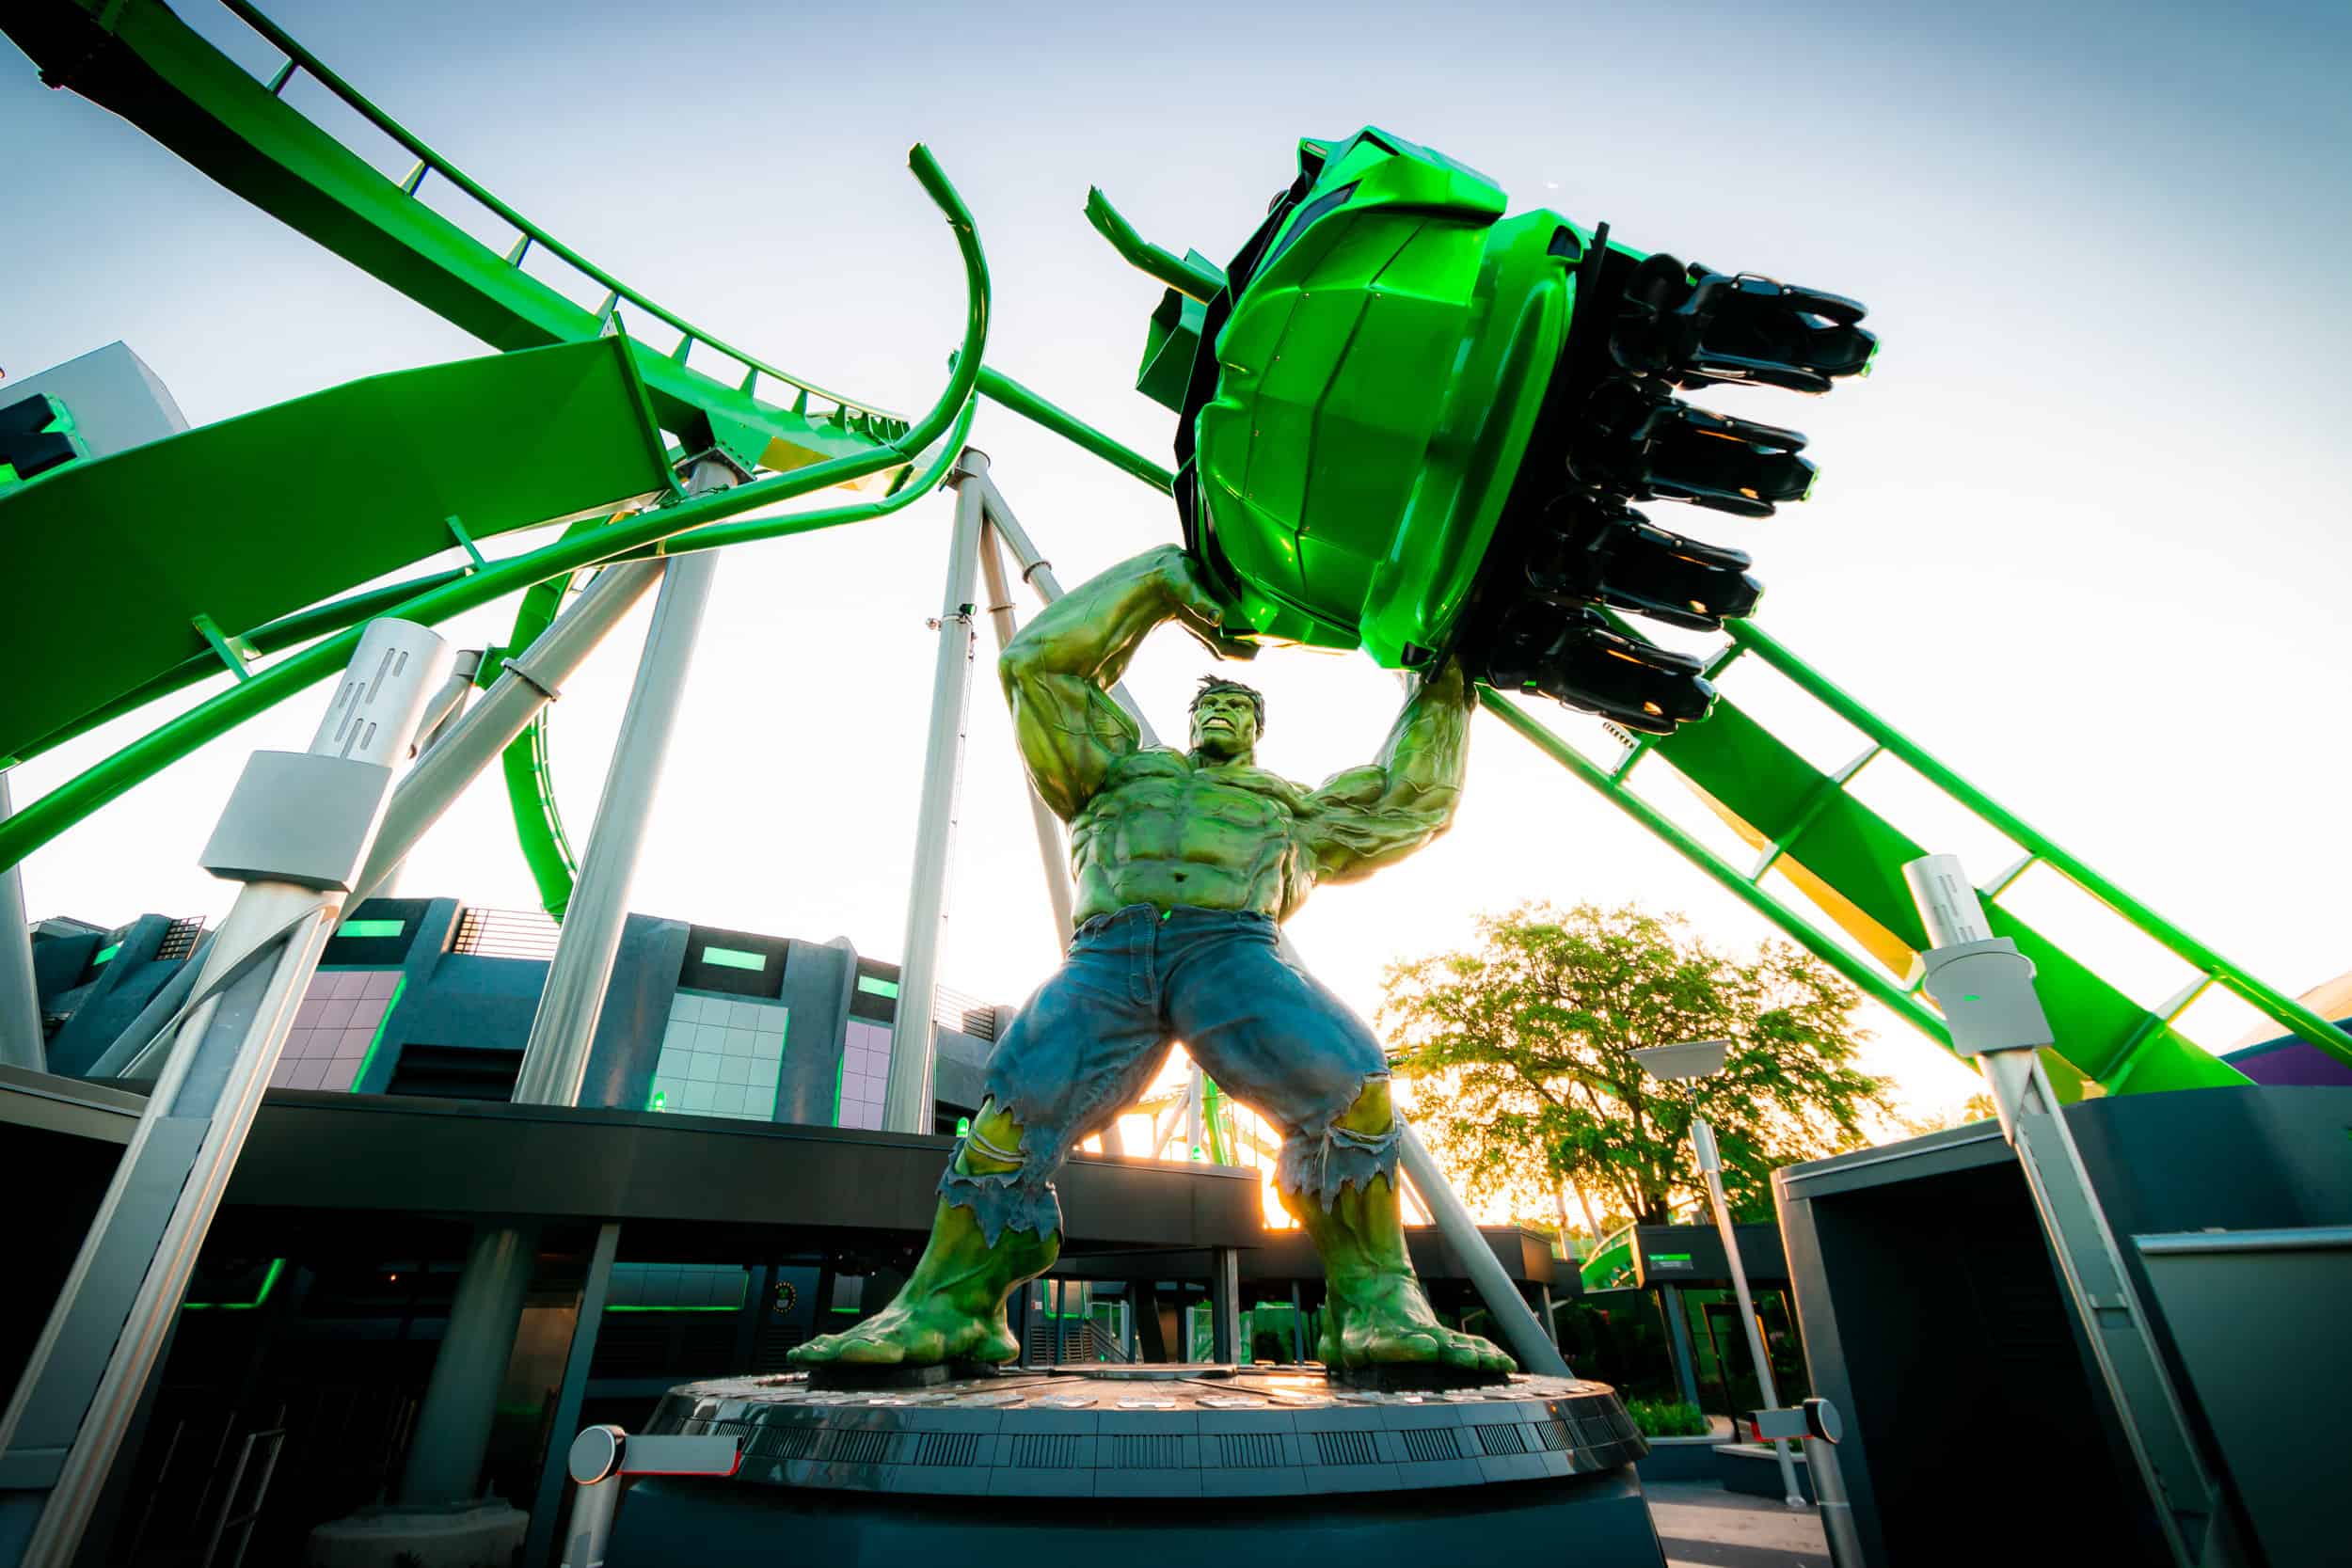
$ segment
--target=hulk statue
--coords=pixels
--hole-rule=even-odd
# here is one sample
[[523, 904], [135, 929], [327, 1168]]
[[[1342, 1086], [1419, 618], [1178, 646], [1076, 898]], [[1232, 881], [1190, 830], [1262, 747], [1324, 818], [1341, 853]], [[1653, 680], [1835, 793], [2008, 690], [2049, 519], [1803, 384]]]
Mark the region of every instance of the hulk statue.
[[1051, 1179], [1075, 1144], [1105, 1128], [1143, 1092], [1178, 1039], [1218, 1083], [1281, 1129], [1277, 1193], [1317, 1247], [1330, 1306], [1316, 1354], [1328, 1368], [1414, 1362], [1507, 1372], [1515, 1363], [1490, 1341], [1440, 1325], [1408, 1261], [1396, 1185], [1396, 1127], [1384, 1053], [1368, 1028], [1325, 988], [1281, 957], [1277, 929], [1318, 882], [1355, 879], [1403, 858], [1445, 831], [1456, 807], [1473, 694], [1458, 663], [1447, 659], [1418, 683], [1377, 761], [1309, 790], [1254, 766], [1263, 698], [1246, 685], [1206, 677], [1191, 709], [1189, 751], [1143, 748], [1136, 726], [1107, 694], [1148, 633], [1172, 620], [1213, 642], [1222, 611], [1184, 550], [1169, 546], [1115, 566], [1046, 609], [1006, 650], [999, 670], [1029, 774], [1043, 800], [1070, 825], [1077, 920], [1067, 963], [1029, 999], [992, 1053], [982, 1103], [946, 1173], [929, 1246], [895, 1302], [866, 1323], [796, 1348], [793, 1363], [925, 1366], [950, 1360], [1006, 1363], [1020, 1354], [1004, 1314], [1008, 1292], [1049, 1269], [1060, 1248], [1060, 1211]]

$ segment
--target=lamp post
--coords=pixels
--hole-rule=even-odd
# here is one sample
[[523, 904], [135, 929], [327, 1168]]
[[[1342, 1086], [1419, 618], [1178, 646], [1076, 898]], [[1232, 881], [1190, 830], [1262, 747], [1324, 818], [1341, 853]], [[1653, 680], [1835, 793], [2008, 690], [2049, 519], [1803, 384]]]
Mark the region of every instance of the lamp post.
[[[1720, 1154], [1711, 1127], [1697, 1113], [1696, 1081], [1723, 1070], [1729, 1040], [1708, 1039], [1645, 1048], [1632, 1053], [1646, 1073], [1660, 1081], [1692, 1083], [1692, 1140], [1724, 1251], [1762, 1398], [1768, 1406], [1778, 1406], [1779, 1401], [1756, 1310], [1753, 1304], [1722, 1180]], [[1805, 1507], [1787, 1439], [1775, 1438], [1772, 1442], [1782, 1474], [1786, 1505], [1793, 1509]]]

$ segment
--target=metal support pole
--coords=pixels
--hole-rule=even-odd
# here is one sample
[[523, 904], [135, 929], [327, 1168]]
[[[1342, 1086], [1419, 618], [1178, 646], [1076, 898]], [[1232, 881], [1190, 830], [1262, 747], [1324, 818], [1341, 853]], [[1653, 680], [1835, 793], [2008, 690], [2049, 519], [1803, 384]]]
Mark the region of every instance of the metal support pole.
[[1809, 1436], [1804, 1440], [1808, 1471], [1833, 1568], [1868, 1568], [1834, 1444], [1823, 1439]]
[[1205, 1074], [1196, 1061], [1190, 1066], [1186, 1093], [1186, 1160], [1197, 1162], [1203, 1158], [1206, 1141], [1204, 1110], [1205, 1091]]
[[2207, 1470], [2113, 1233], [2040, 1056], [2055, 1038], [2032, 986], [2033, 967], [2010, 940], [1993, 937], [1975, 889], [1953, 856], [1936, 854], [1909, 863], [1903, 870], [1932, 946], [1923, 956], [1926, 990], [1948, 1019], [1955, 1053], [1977, 1061], [1994, 1100], [2004, 1134], [2014, 1149], [2065, 1291], [2114, 1408], [2169, 1555], [2177, 1564], [2214, 1567], [2244, 1561], [2220, 1485]]
[[1679, 1287], [1662, 1282], [1659, 1287], [1662, 1312], [1666, 1322], [1670, 1354], [1681, 1398], [1695, 1409], [1703, 1409], [1695, 1370], [1695, 1353], [1690, 1332], [1687, 1309], [1682, 1300]]
[[1240, 1343], [1240, 1290], [1238, 1276], [1238, 1250], [1232, 1247], [1213, 1248], [1210, 1302], [1212, 1312], [1212, 1360], [1220, 1363], [1236, 1363], [1248, 1359]]
[[[46, 1071], [45, 1048], [31, 954], [29, 926], [22, 890], [21, 867], [13, 864], [0, 872], [0, 1065]], [[0, 821], [5, 821], [12, 810], [7, 768], [0, 768]]]
[[[1042, 603], [1050, 605], [1065, 595], [1049, 563], [1041, 555], [992, 480], [983, 475], [981, 480], [988, 521], [1000, 534], [1019, 564], [1024, 580], [1028, 582]], [[1121, 681], [1110, 687], [1108, 694], [1137, 726], [1143, 747], [1158, 748], [1162, 741]]]
[[[420, 758], [428, 755], [452, 732], [463, 715], [484, 656], [484, 650], [461, 650], [455, 657], [450, 675], [428, 703], [416, 750]], [[369, 897], [389, 897], [395, 895], [405, 862], [395, 863], [369, 888]], [[365, 900], [354, 899], [351, 906], [355, 908]]]
[[62, 1568], [72, 1560], [176, 1316], [199, 1255], [311, 974], [382, 817], [394, 765], [405, 759], [425, 700], [448, 666], [449, 647], [425, 627], [386, 618], [370, 624], [307, 753], [255, 752], [202, 856], [207, 870], [246, 884], [216, 937], [162, 1071], [0, 1424], [0, 1563]]
[[381, 895], [388, 878], [457, 797], [503, 752], [545, 705], [555, 698], [582, 661], [650, 590], [664, 579], [662, 561], [627, 562], [605, 568], [527, 649], [504, 660], [503, 672], [463, 714], [450, 722], [396, 788], [353, 903]]
[[[627, 902], [717, 565], [718, 552], [707, 550], [665, 561], [661, 587], [555, 957], [551, 960], [512, 1099], [516, 1102], [571, 1106], [577, 1101], [627, 915]], [[696, 465], [686, 487], [690, 497], [722, 487], [739, 477], [728, 465], [708, 457]]]
[[[1721, 1175], [1721, 1158], [1710, 1125], [1694, 1115], [1690, 1128], [1721, 1240], [1725, 1251], [1736, 1297], [1765, 1405], [1777, 1406], [1779, 1402], [1761, 1329], [1751, 1296]], [[1774, 1439], [1773, 1448], [1783, 1480], [1786, 1504], [1792, 1509], [1805, 1506], [1796, 1477], [1793, 1458], [1787, 1439]]]
[[[596, 1342], [609, 1295], [621, 1228], [617, 1222], [601, 1225], [589, 1259], [551, 1427], [553, 1434], [575, 1429], [580, 1414]], [[564, 1462], [552, 1451], [548, 1454], [532, 1508], [522, 1560], [532, 1565], [545, 1562], [556, 1539], [557, 1510], [565, 1478]]]
[[496, 1394], [511, 1354], [535, 1254], [534, 1237], [513, 1227], [485, 1226], [475, 1230], [404, 1465], [398, 1498], [404, 1504], [437, 1505], [474, 1498], [496, 1410]]
[[196, 943], [175, 973], [99, 1057], [93, 1061], [83, 1076], [91, 1080], [134, 1076], [143, 1055], [150, 1065], [158, 1065], [168, 1037], [165, 1029], [189, 997], [215, 939], [213, 933], [205, 933]]
[[1468, 1210], [1440, 1171], [1412, 1125], [1398, 1117], [1400, 1164], [1428, 1208], [1438, 1231], [1461, 1261], [1510, 1350], [1523, 1370], [1544, 1375], [1569, 1378], [1571, 1370], [1486, 1243]]
[[[1074, 927], [1074, 902], [1069, 862], [1060, 823], [1025, 773], [1025, 789], [1042, 862], [1057, 948], [1068, 944]], [[993, 527], [984, 529], [979, 560], [992, 624], [1000, 655], [1007, 649], [1018, 631], [999, 546], [999, 536]]]
[[976, 641], [973, 604], [984, 521], [984, 489], [975, 480], [985, 474], [988, 459], [978, 449], [966, 448], [948, 478], [957, 497], [946, 578], [938, 623], [938, 642], [901, 964], [883, 1110], [884, 1131], [927, 1133], [933, 1124], [933, 1006], [938, 981], [939, 954], [947, 911], [946, 883], [950, 873]]

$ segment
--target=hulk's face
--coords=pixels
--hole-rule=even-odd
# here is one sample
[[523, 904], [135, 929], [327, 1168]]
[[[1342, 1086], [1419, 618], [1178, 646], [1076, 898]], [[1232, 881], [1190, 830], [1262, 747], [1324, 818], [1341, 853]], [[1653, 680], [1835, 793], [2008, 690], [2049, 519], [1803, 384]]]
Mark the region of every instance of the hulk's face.
[[1256, 709], [1248, 695], [1235, 691], [1211, 691], [1200, 696], [1191, 714], [1191, 750], [1218, 762], [1244, 759], [1253, 754], [1259, 730]]

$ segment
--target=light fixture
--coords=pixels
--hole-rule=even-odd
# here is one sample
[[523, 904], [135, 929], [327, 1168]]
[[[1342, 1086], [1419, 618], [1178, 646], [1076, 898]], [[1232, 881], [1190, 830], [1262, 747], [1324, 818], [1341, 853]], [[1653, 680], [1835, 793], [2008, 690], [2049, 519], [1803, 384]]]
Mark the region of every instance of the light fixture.
[[1665, 1081], [1680, 1081], [1707, 1077], [1723, 1069], [1731, 1041], [1715, 1037], [1638, 1049], [1631, 1053], [1646, 1073], [1655, 1078]]

